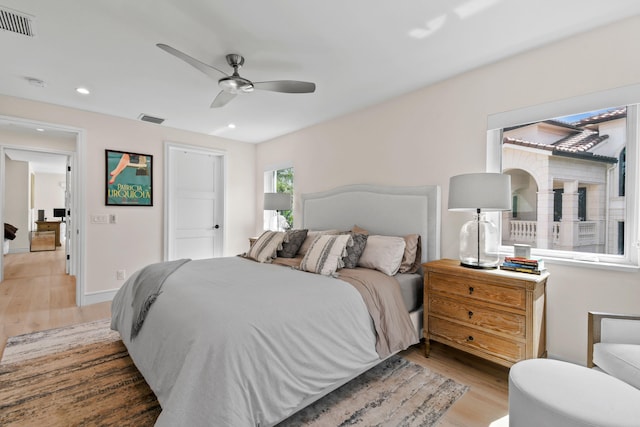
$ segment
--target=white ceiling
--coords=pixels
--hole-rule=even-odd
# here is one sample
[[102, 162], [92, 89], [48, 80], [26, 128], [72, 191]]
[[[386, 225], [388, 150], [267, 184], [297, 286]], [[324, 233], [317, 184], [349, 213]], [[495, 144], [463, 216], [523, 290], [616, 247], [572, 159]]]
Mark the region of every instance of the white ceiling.
[[65, 174], [67, 156], [63, 155], [44, 152], [31, 151], [15, 149], [5, 149], [6, 156], [15, 161], [21, 161], [30, 163], [31, 170], [36, 173], [59, 174]]
[[[3, 55], [0, 70], [0, 93], [133, 119], [145, 114], [167, 119], [163, 125], [248, 142], [261, 142], [415, 90], [451, 76], [564, 37], [640, 13], [640, 0], [401, 0], [378, 2], [367, 0], [269, 0], [113, 0], [91, 1], [65, 0], [0, 0], [0, 5], [34, 16], [35, 38], [0, 30], [0, 51]], [[290, 79], [316, 82], [317, 88], [314, 94], [285, 94], [263, 91], [242, 94], [221, 109], [208, 108], [219, 90], [216, 82], [184, 62], [155, 47], [156, 43], [165, 43], [219, 69], [231, 71], [223, 56], [233, 52], [246, 56], [240, 75], [254, 81]], [[92, 94], [83, 96], [74, 91], [79, 85], [89, 88]], [[26, 78], [42, 79], [45, 87], [32, 86]]]

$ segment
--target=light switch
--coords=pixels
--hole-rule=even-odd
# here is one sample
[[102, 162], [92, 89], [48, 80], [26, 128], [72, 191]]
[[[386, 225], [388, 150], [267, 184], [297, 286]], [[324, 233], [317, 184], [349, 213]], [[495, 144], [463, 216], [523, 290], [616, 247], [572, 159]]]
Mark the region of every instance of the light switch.
[[96, 224], [107, 224], [109, 221], [109, 215], [107, 214], [92, 214], [90, 218], [91, 218], [91, 223]]

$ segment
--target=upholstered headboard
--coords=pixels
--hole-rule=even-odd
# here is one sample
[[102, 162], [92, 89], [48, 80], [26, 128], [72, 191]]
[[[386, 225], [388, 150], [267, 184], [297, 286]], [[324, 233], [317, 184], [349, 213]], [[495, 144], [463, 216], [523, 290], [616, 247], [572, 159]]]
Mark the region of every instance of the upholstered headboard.
[[349, 230], [355, 225], [368, 230], [370, 234], [401, 236], [409, 234], [420, 234], [422, 238], [422, 262], [440, 259], [440, 186], [397, 187], [370, 185], [350, 185], [323, 192], [302, 194], [302, 227], [315, 230], [337, 229], [342, 230]]

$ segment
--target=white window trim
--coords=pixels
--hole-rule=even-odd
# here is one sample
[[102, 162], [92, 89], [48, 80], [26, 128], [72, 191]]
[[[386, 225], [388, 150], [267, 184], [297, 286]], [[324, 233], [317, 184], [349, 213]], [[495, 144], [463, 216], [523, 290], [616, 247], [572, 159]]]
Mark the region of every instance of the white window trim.
[[[584, 267], [590, 267], [628, 271], [640, 271], [639, 260], [640, 238], [640, 185], [639, 181], [640, 155], [639, 145], [640, 131], [640, 84], [581, 96], [559, 101], [491, 115], [488, 118], [486, 172], [502, 172], [502, 128], [564, 116], [583, 111], [589, 111], [618, 106], [627, 105], [627, 139], [626, 188], [625, 255], [589, 254], [532, 248], [532, 254], [543, 257], [545, 262]], [[506, 255], [513, 255], [513, 246], [500, 246], [500, 253]], [[494, 215], [491, 220], [499, 224], [500, 216]]]
[[[263, 193], [276, 192], [276, 172], [279, 170], [293, 168], [293, 163], [288, 162], [278, 164], [265, 166], [263, 174]], [[273, 229], [275, 222], [277, 222], [277, 218], [276, 211], [271, 211], [263, 210], [263, 229], [268, 230]]]

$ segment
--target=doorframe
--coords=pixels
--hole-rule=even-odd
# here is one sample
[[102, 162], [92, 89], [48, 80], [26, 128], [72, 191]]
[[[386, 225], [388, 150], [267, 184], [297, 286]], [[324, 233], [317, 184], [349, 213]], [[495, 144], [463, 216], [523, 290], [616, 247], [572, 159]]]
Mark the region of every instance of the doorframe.
[[182, 150], [201, 154], [217, 156], [221, 157], [222, 177], [223, 182], [220, 188], [223, 193], [223, 203], [222, 218], [220, 222], [222, 226], [222, 253], [226, 254], [227, 229], [226, 225], [227, 211], [227, 164], [226, 151], [222, 149], [216, 149], [170, 141], [164, 141], [164, 222], [163, 227], [164, 231], [163, 254], [163, 260], [168, 262], [170, 253], [171, 241], [170, 223], [172, 209], [175, 202], [171, 196], [171, 175], [169, 172], [172, 166], [170, 161], [171, 159], [171, 150]]
[[[61, 154], [70, 156], [72, 169], [71, 180], [72, 198], [70, 208], [75, 230], [71, 230], [72, 248], [70, 268], [69, 274], [76, 277], [76, 306], [82, 306], [85, 302], [85, 282], [86, 266], [85, 251], [86, 247], [85, 230], [86, 203], [85, 199], [86, 183], [86, 146], [85, 131], [80, 128], [8, 116], [0, 116], [0, 120], [20, 126], [32, 128], [42, 127], [46, 129], [62, 131], [76, 134], [75, 151], [71, 152], [28, 145], [7, 144], [0, 141], [0, 175], [2, 179], [2, 197], [0, 197], [0, 223], [4, 223], [4, 200], [6, 180], [5, 175], [6, 171], [5, 164], [5, 149], [13, 149]], [[4, 280], [4, 259], [0, 256], [0, 281]]]

